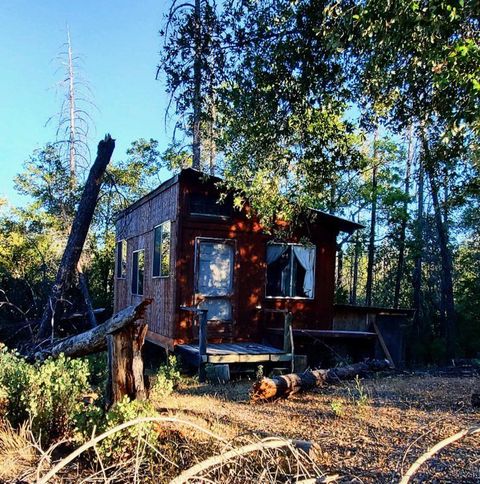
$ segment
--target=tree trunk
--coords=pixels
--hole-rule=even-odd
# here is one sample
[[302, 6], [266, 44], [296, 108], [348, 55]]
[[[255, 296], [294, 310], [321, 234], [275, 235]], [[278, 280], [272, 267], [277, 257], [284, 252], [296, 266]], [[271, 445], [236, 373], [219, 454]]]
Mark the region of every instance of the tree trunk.
[[120, 311], [104, 323], [83, 333], [67, 338], [57, 343], [49, 350], [45, 350], [44, 354], [50, 355], [57, 358], [62, 352], [65, 356], [74, 357], [82, 356], [102, 351], [107, 347], [106, 336], [118, 331], [144, 317], [146, 307], [151, 303], [151, 299], [146, 299], [136, 306], [130, 306]]
[[79, 286], [84, 302], [87, 318], [89, 325], [93, 328], [97, 326], [97, 323], [94, 311], [89, 292], [88, 287], [88, 282], [86, 277], [83, 272], [81, 263], [79, 262], [77, 265], [78, 280]]
[[195, 31], [194, 36], [195, 40], [194, 44], [194, 67], [193, 65], [194, 75], [193, 122], [193, 160], [192, 167], [195, 169], [200, 170], [201, 166], [201, 110], [202, 106], [201, 93], [202, 69], [202, 43], [201, 20], [201, 0], [195, 0], [194, 11], [194, 25]]
[[413, 306], [415, 310], [415, 314], [413, 324], [416, 337], [420, 336], [423, 319], [422, 281], [423, 251], [424, 243], [423, 239], [424, 235], [424, 171], [422, 157], [420, 157], [418, 169], [417, 208], [417, 213], [415, 227], [415, 252], [413, 278], [412, 282], [413, 288]]
[[109, 370], [109, 383], [107, 389], [107, 405], [110, 406], [122, 400], [124, 396], [128, 396], [132, 400], [145, 400], [147, 395], [144, 383], [143, 366], [143, 361], [141, 353], [148, 327], [145, 323], [137, 323], [124, 327], [112, 334], [107, 335], [108, 358]]
[[338, 245], [337, 248], [337, 282], [336, 280], [337, 291], [341, 291], [343, 288], [343, 252], [342, 245]]
[[373, 156], [372, 179], [372, 200], [371, 215], [369, 239], [368, 252], [367, 274], [366, 289], [366, 305], [371, 307], [372, 301], [373, 277], [373, 271], [375, 255], [375, 244], [376, 222], [377, 200], [377, 172], [378, 168], [377, 153], [378, 129], [375, 132], [373, 143]]
[[53, 340], [55, 314], [57, 303], [62, 297], [69, 284], [76, 269], [88, 232], [97, 202], [98, 196], [101, 186], [102, 177], [111, 158], [116, 142], [107, 134], [104, 139], [98, 144], [97, 157], [90, 170], [72, 226], [65, 250], [58, 270], [56, 278], [42, 316], [39, 332], [39, 338], [46, 338], [50, 333]]
[[360, 242], [359, 238], [360, 236], [358, 230], [356, 233], [354, 251], [353, 266], [352, 287], [350, 299], [350, 303], [355, 306], [357, 302], [358, 273], [359, 268], [360, 250]]
[[442, 216], [442, 211], [439, 200], [439, 191], [435, 173], [432, 164], [428, 142], [423, 134], [422, 141], [426, 163], [425, 168], [430, 183], [434, 213], [437, 230], [441, 261], [441, 276], [444, 295], [444, 299], [446, 318], [446, 322], [445, 332], [446, 338], [446, 350], [447, 358], [454, 358], [455, 354], [456, 322], [456, 318], [453, 285], [453, 268], [452, 257], [449, 245], [449, 235]]
[[401, 223], [399, 241], [399, 254], [396, 274], [393, 307], [398, 309], [399, 305], [401, 282], [403, 277], [404, 269], [406, 229], [407, 225], [408, 204], [408, 200], [410, 192], [410, 177], [413, 149], [413, 129], [411, 125], [409, 130], [409, 134], [405, 178], [405, 194], [406, 198], [403, 205], [404, 213], [404, 218]]
[[390, 363], [386, 360], [371, 360], [371, 361], [353, 364], [348, 366], [330, 369], [324, 369], [309, 371], [299, 374], [294, 373], [273, 378], [263, 378], [259, 381], [254, 383], [252, 398], [254, 401], [285, 397], [300, 392], [306, 391], [329, 384], [337, 383], [339, 381], [353, 379], [357, 376], [364, 376], [370, 372], [386, 370], [390, 368]]

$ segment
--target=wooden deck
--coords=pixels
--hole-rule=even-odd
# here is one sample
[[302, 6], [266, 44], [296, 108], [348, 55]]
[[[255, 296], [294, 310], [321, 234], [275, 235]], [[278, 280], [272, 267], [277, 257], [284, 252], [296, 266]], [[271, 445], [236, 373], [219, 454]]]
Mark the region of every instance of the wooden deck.
[[[292, 354], [284, 352], [283, 350], [264, 344], [248, 342], [236, 343], [208, 344], [206, 350], [206, 355], [203, 356], [203, 363], [250, 363], [273, 362], [288, 362], [292, 360]], [[199, 346], [194, 344], [183, 344], [176, 346], [176, 351], [190, 363], [196, 365], [200, 363], [199, 359], [200, 355]]]

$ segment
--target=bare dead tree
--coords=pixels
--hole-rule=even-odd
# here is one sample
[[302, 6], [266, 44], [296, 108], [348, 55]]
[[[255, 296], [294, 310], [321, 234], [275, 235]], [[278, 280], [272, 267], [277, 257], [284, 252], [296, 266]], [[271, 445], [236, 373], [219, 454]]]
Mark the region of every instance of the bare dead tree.
[[71, 283], [72, 277], [75, 273], [93, 216], [101, 186], [102, 179], [107, 166], [110, 161], [115, 145], [115, 140], [109, 134], [98, 145], [97, 156], [87, 179], [70, 232], [68, 240], [51, 293], [44, 310], [40, 325], [39, 336], [46, 337], [49, 333], [53, 334], [55, 315], [57, 304]]
[[62, 101], [59, 112], [47, 120], [47, 124], [53, 119], [57, 119], [56, 139], [55, 144], [70, 174], [72, 189], [76, 186], [81, 172], [86, 170], [90, 164], [91, 160], [88, 142], [88, 134], [93, 121], [89, 113], [90, 109], [95, 109], [95, 105], [92, 100], [93, 94], [80, 69], [81, 57], [75, 54], [72, 44], [70, 31], [67, 25], [67, 40], [55, 60], [60, 64], [59, 70], [62, 74], [62, 78], [57, 84], [57, 89], [61, 91]]

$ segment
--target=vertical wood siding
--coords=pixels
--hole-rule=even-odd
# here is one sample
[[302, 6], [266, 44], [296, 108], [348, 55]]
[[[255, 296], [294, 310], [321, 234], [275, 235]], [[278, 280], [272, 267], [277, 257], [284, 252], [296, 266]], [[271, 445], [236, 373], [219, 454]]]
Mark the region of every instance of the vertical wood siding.
[[[116, 226], [117, 240], [127, 240], [127, 270], [125, 279], [115, 279], [114, 304], [115, 312], [129, 305], [138, 303], [145, 298], [153, 298], [153, 302], [148, 308], [145, 319], [149, 326], [150, 330], [161, 335], [172, 338], [174, 330], [173, 326], [175, 307], [175, 292], [176, 288], [175, 279], [176, 254], [178, 225], [177, 215], [178, 210], [178, 182], [136, 207], [118, 220]], [[171, 224], [170, 276], [166, 277], [152, 277], [154, 231], [154, 227], [169, 219]], [[132, 266], [132, 254], [134, 250], [145, 250], [144, 292], [143, 296], [132, 295], [131, 290]]]

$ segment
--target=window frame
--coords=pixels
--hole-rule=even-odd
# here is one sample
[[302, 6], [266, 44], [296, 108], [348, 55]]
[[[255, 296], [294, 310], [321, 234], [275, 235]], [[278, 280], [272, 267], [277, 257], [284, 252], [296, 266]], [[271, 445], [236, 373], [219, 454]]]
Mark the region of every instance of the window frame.
[[[127, 277], [128, 255], [128, 248], [126, 239], [121, 239], [116, 242], [116, 266], [115, 275], [116, 279], [125, 280]], [[122, 248], [121, 253], [119, 258], [119, 245], [120, 243]], [[123, 259], [123, 247], [125, 247], [125, 259]], [[118, 274], [120, 269], [120, 275]], [[124, 266], [122, 265], [124, 261]]]
[[[267, 242], [265, 249], [265, 284], [264, 288], [265, 290], [265, 299], [274, 300], [274, 299], [287, 300], [287, 299], [294, 300], [301, 300], [314, 301], [316, 294], [316, 276], [317, 254], [317, 247], [315, 244], [309, 245], [295, 243]], [[284, 245], [289, 246], [290, 253], [293, 255], [293, 251], [292, 246], [309, 247], [314, 247], [314, 255], [313, 280], [312, 297], [304, 296], [273, 296], [267, 295], [268, 273], [268, 265], [266, 262], [266, 252], [269, 245]], [[290, 287], [292, 287], [292, 282], [293, 272], [292, 268], [293, 260], [292, 256], [290, 263]]]
[[[231, 320], [212, 319], [208, 321], [230, 325], [234, 325], [236, 321], [236, 298], [238, 289], [236, 285], [237, 277], [237, 269], [236, 265], [238, 260], [237, 247], [238, 247], [236, 238], [222, 238], [214, 237], [196, 236], [194, 246], [195, 246], [194, 257], [194, 297], [195, 305], [198, 306], [209, 300], [226, 300], [230, 302], [231, 308]], [[219, 243], [231, 246], [233, 250], [233, 257], [231, 271], [232, 284], [231, 285], [231, 290], [227, 295], [221, 296], [211, 296], [200, 293], [198, 287], [199, 270], [200, 244], [202, 243]]]
[[[152, 264], [152, 279], [165, 279], [169, 278], [172, 272], [171, 267], [172, 244], [171, 240], [172, 228], [172, 220], [165, 220], [165, 221], [153, 227], [153, 231]], [[166, 223], [170, 223], [170, 230], [169, 253], [169, 269], [167, 275], [162, 275], [162, 269], [161, 254], [160, 259], [159, 276], [154, 274], [155, 270], [155, 232], [157, 228], [161, 228]], [[161, 229], [160, 238], [160, 249], [163, 242], [163, 229]]]
[[[132, 260], [131, 269], [132, 275], [130, 287], [130, 291], [133, 296], [144, 296], [145, 290], [144, 292], [145, 286], [145, 249], [138, 249], [133, 251], [132, 252]], [[134, 260], [135, 254], [139, 253], [143, 253], [143, 276], [142, 289], [142, 293], [138, 293], [139, 281], [138, 258], [137, 261], [136, 281], [136, 285], [137, 293], [133, 292], [133, 287], [134, 267]]]

